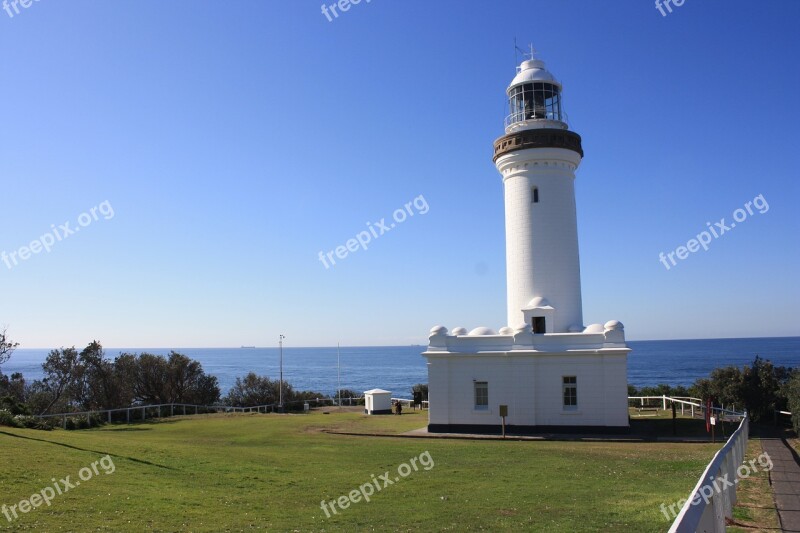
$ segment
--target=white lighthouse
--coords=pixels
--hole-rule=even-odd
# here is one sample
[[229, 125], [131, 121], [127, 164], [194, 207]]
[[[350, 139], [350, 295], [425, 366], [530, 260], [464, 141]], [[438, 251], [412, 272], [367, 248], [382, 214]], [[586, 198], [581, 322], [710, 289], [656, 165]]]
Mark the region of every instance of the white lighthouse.
[[575, 195], [575, 173], [583, 156], [580, 136], [569, 130], [562, 104], [562, 86], [540, 60], [532, 57], [522, 63], [507, 90], [510, 111], [505, 120], [505, 135], [495, 141], [493, 159], [502, 178], [505, 207], [505, 234], [507, 269], [507, 322], [497, 330], [487, 327], [467, 328], [436, 326], [430, 330], [428, 349], [422, 354], [428, 361], [430, 411], [428, 430], [432, 432], [500, 432], [501, 414], [510, 432], [573, 431], [616, 432], [628, 429], [627, 386], [627, 348], [623, 325], [617, 320], [585, 326], [583, 322]]
[[558, 333], [582, 331], [583, 327], [575, 195], [574, 189], [575, 173], [583, 155], [580, 137], [568, 129], [561, 99], [562, 86], [538, 58], [523, 62], [507, 90], [510, 112], [505, 121], [505, 135], [496, 141], [494, 160], [503, 180], [505, 200], [507, 279], [507, 323], [512, 327], [527, 323], [531, 325], [535, 333]]

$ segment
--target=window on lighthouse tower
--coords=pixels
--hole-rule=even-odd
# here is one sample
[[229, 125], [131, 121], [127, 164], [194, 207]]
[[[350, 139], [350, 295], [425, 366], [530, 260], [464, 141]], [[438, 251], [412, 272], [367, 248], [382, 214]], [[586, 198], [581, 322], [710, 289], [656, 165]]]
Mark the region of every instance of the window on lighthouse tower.
[[531, 190], [531, 203], [538, 203], [539, 201], [539, 193], [538, 188], [534, 186]]

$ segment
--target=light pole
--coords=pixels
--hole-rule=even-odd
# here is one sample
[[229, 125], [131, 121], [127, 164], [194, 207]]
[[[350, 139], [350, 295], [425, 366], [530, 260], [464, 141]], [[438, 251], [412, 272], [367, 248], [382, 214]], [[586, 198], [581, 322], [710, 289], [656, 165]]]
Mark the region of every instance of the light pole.
[[339, 347], [339, 343], [337, 343], [337, 390], [338, 402], [340, 409], [342, 405], [341, 400], [341, 392], [340, 369], [340, 362]]
[[285, 337], [284, 335], [280, 334], [279, 337], [280, 366], [280, 370], [279, 393], [279, 406], [282, 413], [283, 411], [283, 398], [282, 394], [283, 384], [282, 356], [282, 342]]

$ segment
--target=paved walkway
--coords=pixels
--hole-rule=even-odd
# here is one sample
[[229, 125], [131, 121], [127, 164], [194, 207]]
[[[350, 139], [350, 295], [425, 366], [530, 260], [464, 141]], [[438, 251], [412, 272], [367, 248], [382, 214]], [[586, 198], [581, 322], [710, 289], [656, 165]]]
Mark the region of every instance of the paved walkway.
[[774, 466], [770, 474], [770, 479], [779, 516], [782, 532], [800, 532], [800, 457], [785, 440], [778, 437], [761, 437], [762, 450], [768, 453]]

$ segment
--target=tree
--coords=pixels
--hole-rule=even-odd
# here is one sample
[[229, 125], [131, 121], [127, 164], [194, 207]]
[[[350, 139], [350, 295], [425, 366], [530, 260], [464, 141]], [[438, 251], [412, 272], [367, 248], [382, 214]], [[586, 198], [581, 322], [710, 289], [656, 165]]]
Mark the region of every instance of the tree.
[[785, 399], [780, 397], [781, 389], [790, 376], [787, 369], [783, 367], [776, 367], [768, 360], [764, 360], [757, 356], [750, 367], [745, 367], [743, 374], [743, 402], [754, 421], [768, 422], [773, 420], [775, 411], [785, 406]]
[[419, 392], [422, 394], [422, 401], [428, 401], [428, 384], [419, 383], [412, 386], [412, 394]]
[[138, 357], [134, 356], [133, 379], [134, 377], [133, 385], [135, 398], [141, 402], [147, 404], [155, 404], [168, 403], [168, 365], [166, 359], [162, 356], [146, 353], [142, 353]]
[[785, 388], [790, 376], [790, 369], [783, 367], [776, 367], [769, 361], [756, 356], [752, 364], [741, 369], [734, 366], [715, 369], [707, 379], [697, 380], [691, 389], [692, 395], [704, 399], [713, 398], [716, 404], [746, 409], [753, 422], [769, 422], [773, 420], [775, 410], [779, 410], [786, 406]]
[[192, 389], [190, 399], [190, 403], [201, 405], [213, 405], [219, 403], [221, 394], [221, 390], [219, 386], [218, 377], [204, 373], [198, 377]]
[[698, 397], [704, 400], [711, 398], [718, 404], [744, 406], [744, 377], [742, 371], [738, 367], [730, 366], [729, 367], [719, 368], [713, 370], [708, 378], [700, 379], [695, 382], [690, 391], [692, 396]]
[[0, 375], [0, 396], [7, 396], [13, 398], [16, 402], [23, 403], [25, 402], [26, 394], [25, 395], [26, 383], [22, 374], [17, 372], [12, 374], [10, 377], [4, 375]]
[[[237, 377], [234, 385], [230, 390], [225, 399], [227, 405], [244, 407], [251, 406], [274, 404], [278, 403], [279, 399], [279, 389], [280, 385], [279, 380], [272, 380], [266, 376], [258, 376], [255, 372], [250, 372], [243, 378]], [[284, 382], [284, 402], [292, 395], [292, 389], [290, 385]]]
[[[63, 348], [51, 351], [42, 365], [45, 377], [42, 381], [44, 385], [45, 391], [50, 395], [49, 402], [39, 414], [45, 414], [71, 389], [76, 386], [76, 377], [81, 373], [79, 357], [77, 350], [73, 347], [68, 349]], [[66, 397], [64, 399], [68, 405], [70, 398]]]
[[0, 333], [0, 365], [1, 365], [8, 361], [10, 357], [13, 352], [19, 345], [19, 343], [12, 342], [7, 336], [7, 332], [4, 328]]
[[786, 392], [786, 396], [788, 400], [788, 408], [792, 415], [792, 421], [794, 430], [797, 435], [800, 435], [800, 369], [795, 369], [785, 387]]
[[188, 403], [210, 405], [219, 402], [220, 388], [216, 377], [205, 374], [200, 363], [174, 351], [167, 357], [147, 353], [137, 354], [122, 354], [114, 361], [116, 383], [129, 383], [131, 398], [145, 404]]
[[[167, 362], [168, 370], [167, 390], [170, 403], [215, 403], [219, 397], [219, 389], [214, 376], [206, 376], [199, 362], [191, 359], [186, 356], [172, 351]], [[202, 397], [206, 400], [213, 398], [209, 401], [199, 402], [197, 397]], [[214, 389], [217, 391], [215, 396]]]
[[79, 353], [79, 364], [76, 377], [75, 400], [86, 410], [121, 407], [129, 402], [119, 403], [119, 384], [115, 378], [113, 363], [107, 360], [101, 344], [97, 341], [93, 341]]

